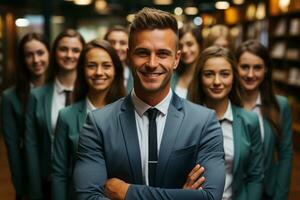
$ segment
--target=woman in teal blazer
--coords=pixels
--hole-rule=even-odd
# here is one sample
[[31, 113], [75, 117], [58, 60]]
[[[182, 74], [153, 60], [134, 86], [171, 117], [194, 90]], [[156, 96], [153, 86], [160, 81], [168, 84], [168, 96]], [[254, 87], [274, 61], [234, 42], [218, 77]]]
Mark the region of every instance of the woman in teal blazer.
[[292, 162], [292, 125], [291, 112], [286, 98], [281, 96], [275, 96], [272, 80], [272, 69], [271, 60], [267, 49], [257, 41], [250, 40], [245, 42], [237, 49], [236, 54], [238, 61], [238, 70], [242, 85], [245, 92], [242, 93], [244, 107], [257, 113], [259, 117], [264, 150], [264, 188], [263, 199], [280, 200], [288, 200]]
[[103, 107], [107, 104], [111, 103], [124, 96], [127, 93], [124, 87], [123, 70], [121, 62], [116, 52], [108, 42], [94, 40], [87, 44], [84, 49], [79, 60], [77, 78], [75, 86], [75, 95], [76, 103], [60, 111], [55, 136], [54, 149], [52, 167], [52, 200], [67, 200], [75, 199], [72, 193], [72, 182], [71, 177], [75, 160], [75, 156], [77, 149], [78, 138], [88, 112], [92, 111], [94, 109]]
[[54, 131], [58, 114], [58, 111], [71, 101], [70, 91], [72, 90], [76, 77], [76, 68], [78, 60], [84, 44], [84, 41], [81, 35], [74, 30], [69, 29], [59, 34], [55, 39], [51, 53], [52, 58], [48, 72], [47, 84], [43, 87], [32, 90], [28, 104], [28, 108], [26, 114], [26, 124], [25, 147], [27, 157], [27, 161], [29, 196], [30, 199], [49, 199], [51, 192], [51, 168], [52, 146], [54, 139]]
[[215, 110], [222, 127], [224, 144], [226, 175], [226, 181], [223, 196], [223, 200], [231, 199], [236, 200], [261, 199], [262, 191], [263, 170], [262, 161], [262, 145], [260, 135], [259, 122], [256, 115], [239, 107], [241, 105], [240, 90], [240, 85], [237, 73], [237, 68], [235, 59], [228, 49], [213, 46], [206, 49], [201, 53], [191, 85], [190, 84], [189, 99], [193, 102], [205, 105], [210, 108]]
[[128, 95], [131, 91], [133, 87], [133, 79], [131, 71], [131, 69], [128, 65], [127, 53], [128, 45], [129, 34], [127, 29], [125, 27], [118, 25], [110, 27], [104, 36], [104, 40], [107, 40], [113, 47], [116, 51], [121, 61], [123, 67], [124, 83], [126, 90], [126, 91]]
[[40, 86], [44, 84], [45, 76], [45, 72], [49, 64], [49, 44], [42, 34], [34, 33], [27, 33], [21, 40], [18, 47], [18, 58], [19, 62], [16, 70], [17, 78], [15, 86], [12, 87], [4, 91], [2, 95], [1, 115], [2, 132], [3, 132], [8, 154], [11, 176], [16, 195], [16, 199], [23, 199], [27, 194], [27, 190], [26, 186], [27, 182], [27, 177], [24, 150], [24, 140], [25, 126], [24, 121], [28, 98], [31, 88]]
[[180, 62], [175, 72], [172, 77], [171, 83], [171, 87], [177, 95], [183, 98], [187, 98], [188, 89], [195, 71], [196, 63], [201, 51], [202, 45], [202, 39], [200, 29], [189, 24], [183, 26], [179, 31], [179, 46], [181, 51], [181, 55]]

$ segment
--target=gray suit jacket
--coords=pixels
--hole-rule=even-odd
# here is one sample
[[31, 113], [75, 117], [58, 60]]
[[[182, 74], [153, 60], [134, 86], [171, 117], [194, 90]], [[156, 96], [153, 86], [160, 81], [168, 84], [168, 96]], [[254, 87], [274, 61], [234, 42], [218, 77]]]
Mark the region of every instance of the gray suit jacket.
[[[191, 200], [195, 199], [199, 200], [206, 199], [221, 199], [225, 180], [224, 154], [222, 134], [220, 126], [213, 111], [182, 99], [174, 94], [168, 110], [168, 113], [160, 149], [156, 174], [156, 187], [152, 187], [144, 185], [143, 181], [139, 145], [135, 119], [134, 108], [130, 95], [122, 99], [99, 110], [92, 112], [88, 117], [86, 123], [80, 136], [78, 150], [78, 156], [74, 171], [74, 184], [78, 199], [106, 199], [104, 192], [104, 185], [107, 179], [115, 177], [123, 180], [131, 184], [125, 198], [128, 199], [146, 200], [153, 199], [187, 199]], [[204, 190], [186, 190], [182, 188], [190, 171], [197, 163], [199, 163], [206, 169], [204, 174], [206, 180], [203, 186]]]

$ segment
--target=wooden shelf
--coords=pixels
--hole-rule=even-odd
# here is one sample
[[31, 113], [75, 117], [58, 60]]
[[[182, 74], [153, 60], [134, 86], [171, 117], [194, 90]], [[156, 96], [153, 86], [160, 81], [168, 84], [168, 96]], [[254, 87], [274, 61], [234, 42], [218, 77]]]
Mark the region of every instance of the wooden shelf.
[[300, 133], [300, 123], [299, 122], [295, 122], [292, 124], [292, 128], [294, 132]]

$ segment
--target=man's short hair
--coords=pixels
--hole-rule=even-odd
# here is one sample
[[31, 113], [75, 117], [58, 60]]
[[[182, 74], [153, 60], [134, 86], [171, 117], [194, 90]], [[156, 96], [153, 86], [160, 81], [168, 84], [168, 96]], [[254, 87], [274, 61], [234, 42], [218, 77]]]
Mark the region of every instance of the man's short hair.
[[164, 29], [171, 29], [175, 34], [177, 39], [178, 37], [178, 28], [177, 21], [173, 15], [171, 13], [156, 9], [152, 8], [149, 8], [145, 7], [135, 15], [135, 17], [130, 27], [129, 36], [129, 48], [131, 47], [132, 43], [132, 38], [134, 33], [145, 30]]

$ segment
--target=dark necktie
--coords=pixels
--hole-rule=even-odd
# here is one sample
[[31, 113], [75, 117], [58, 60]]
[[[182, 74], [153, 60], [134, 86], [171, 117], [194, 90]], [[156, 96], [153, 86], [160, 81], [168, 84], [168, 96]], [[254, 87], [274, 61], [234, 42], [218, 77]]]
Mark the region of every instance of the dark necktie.
[[65, 106], [67, 106], [71, 104], [72, 102], [72, 94], [73, 94], [71, 90], [64, 90], [65, 95], [66, 97]]
[[158, 153], [157, 152], [157, 134], [156, 117], [159, 111], [155, 108], [151, 108], [147, 110], [147, 111], [149, 122], [149, 130], [148, 153], [148, 172], [149, 186], [154, 186], [155, 182], [156, 170]]

